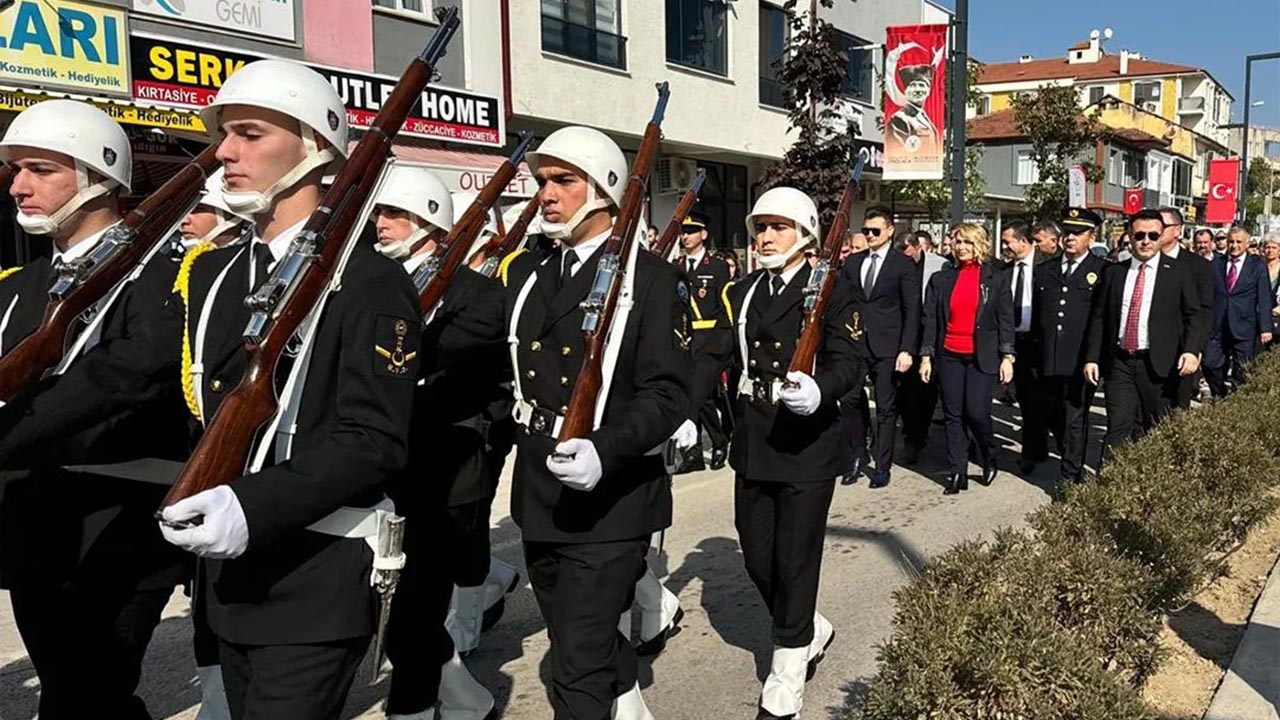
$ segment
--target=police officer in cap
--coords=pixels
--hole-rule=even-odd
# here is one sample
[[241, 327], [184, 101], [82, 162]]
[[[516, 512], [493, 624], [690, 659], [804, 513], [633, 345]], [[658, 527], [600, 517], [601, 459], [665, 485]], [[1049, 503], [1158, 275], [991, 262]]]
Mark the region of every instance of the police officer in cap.
[[631, 606], [651, 534], [670, 525], [672, 496], [662, 447], [688, 414], [688, 294], [673, 266], [633, 245], [623, 286], [630, 303], [621, 304], [604, 356], [605, 390], [601, 393], [597, 427], [586, 437], [556, 442], [582, 361], [582, 310], [623, 197], [629, 167], [619, 147], [599, 130], [575, 126], [556, 130], [527, 158], [539, 186], [543, 215], [542, 232], [561, 243], [558, 250], [520, 254], [507, 269], [507, 297], [518, 432], [511, 513], [523, 532], [526, 567], [550, 636], [551, 700], [556, 720], [647, 720], [651, 717], [640, 695], [636, 655], [618, 628], [621, 614]]
[[739, 398], [729, 461], [735, 472], [735, 519], [747, 572], [760, 592], [772, 618], [773, 656], [759, 700], [759, 718], [796, 718], [801, 712], [805, 683], [835, 637], [831, 623], [815, 609], [827, 515], [837, 477], [852, 464], [852, 450], [847, 441], [837, 400], [865, 381], [867, 356], [861, 323], [861, 292], [851, 283], [838, 282], [821, 320], [823, 341], [812, 372], [788, 371], [804, 315], [804, 290], [812, 271], [802, 251], [821, 242], [817, 209], [811, 198], [795, 188], [776, 187], [759, 196], [746, 222], [761, 269], [730, 286], [725, 297], [735, 343], [733, 378], [738, 384]]
[[1049, 427], [1056, 438], [1060, 457], [1060, 477], [1065, 484], [1084, 480], [1086, 452], [1089, 436], [1089, 413], [1096, 387], [1085, 381], [1083, 372], [1084, 358], [1083, 351], [1090, 310], [1106, 261], [1089, 251], [1102, 221], [1097, 213], [1086, 208], [1068, 208], [1061, 217], [1063, 254], [1036, 265], [1034, 272], [1034, 293], [1032, 299], [1032, 329], [1037, 347], [1022, 359], [1034, 364], [1037, 380], [1035, 394], [1044, 398], [1044, 407], [1049, 409]]

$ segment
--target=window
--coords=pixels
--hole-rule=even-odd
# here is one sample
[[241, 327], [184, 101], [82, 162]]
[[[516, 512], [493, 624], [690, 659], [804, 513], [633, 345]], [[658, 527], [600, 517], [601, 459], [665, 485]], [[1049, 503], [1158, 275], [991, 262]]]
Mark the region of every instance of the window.
[[1088, 104], [1091, 105], [1095, 104], [1101, 101], [1104, 95], [1104, 86], [1092, 86], [1088, 88]]
[[1134, 83], [1134, 104], [1141, 106], [1145, 102], [1158, 102], [1160, 98], [1161, 83], [1158, 80], [1153, 82], [1138, 82]]
[[723, 75], [727, 75], [727, 4], [716, 0], [666, 0], [666, 54], [669, 61]]
[[785, 58], [785, 51], [788, 33], [788, 17], [785, 11], [774, 5], [762, 3], [760, 7], [759, 36], [759, 104], [786, 109], [789, 103], [785, 86], [781, 79], [782, 65]]
[[542, 48], [547, 51], [618, 69], [626, 69], [626, 38], [621, 36], [619, 0], [541, 0], [542, 20]]
[[1192, 164], [1184, 161], [1175, 160], [1173, 164], [1172, 192], [1173, 196], [1188, 197], [1191, 195]]
[[840, 50], [848, 59], [845, 69], [845, 75], [842, 81], [841, 93], [845, 96], [872, 104], [873, 69], [872, 52], [867, 46], [871, 43], [854, 36], [836, 30]]
[[989, 96], [984, 95], [979, 98], [977, 109], [977, 115], [985, 115], [991, 112], [990, 106], [991, 104], [991, 100]]
[[1016, 157], [1015, 185], [1024, 186], [1033, 184], [1038, 181], [1038, 167], [1035, 162], [1031, 150], [1019, 150]]
[[1273, 141], [1269, 140], [1264, 142], [1264, 156], [1268, 158], [1280, 159], [1280, 141]]
[[425, 14], [429, 10], [430, 4], [430, 0], [373, 0], [373, 6], [411, 13]]
[[1139, 153], [1112, 148], [1109, 152], [1108, 176], [1110, 184], [1128, 188], [1138, 187], [1144, 181], [1144, 162], [1142, 157]]

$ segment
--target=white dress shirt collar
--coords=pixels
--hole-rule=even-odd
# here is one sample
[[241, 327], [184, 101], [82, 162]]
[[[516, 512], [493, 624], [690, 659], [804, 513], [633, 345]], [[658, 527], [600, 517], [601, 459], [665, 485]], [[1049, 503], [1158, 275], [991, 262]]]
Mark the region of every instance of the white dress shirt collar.
[[571, 275], [576, 275], [578, 269], [582, 267], [585, 263], [606, 241], [612, 232], [612, 228], [590, 238], [573, 247], [565, 245], [563, 247], [566, 252], [571, 251], [575, 253], [577, 257], [577, 261], [571, 270]]
[[87, 255], [98, 243], [106, 232], [113, 227], [119, 224], [120, 220], [97, 232], [83, 239], [71, 247], [65, 252], [60, 252], [56, 250], [56, 245], [51, 262], [56, 263], [60, 261], [65, 263]]
[[767, 271], [767, 281], [770, 286], [770, 291], [772, 291], [772, 279], [775, 277], [781, 277], [783, 281], [783, 290], [790, 285], [791, 281], [800, 271], [807, 262], [798, 263], [793, 267], [780, 271]]
[[684, 264], [687, 267], [690, 260], [694, 260], [696, 264], [701, 264], [702, 260], [706, 253], [705, 246], [698, 248], [695, 254], [688, 254], [683, 257]]
[[1172, 247], [1168, 250], [1163, 254], [1172, 259], [1177, 259], [1182, 249], [1179, 243], [1174, 243]]
[[[283, 230], [267, 243], [273, 259], [273, 264], [280, 261], [287, 252], [294, 238], [298, 236], [309, 219], [309, 215], [297, 223]], [[264, 242], [260, 235], [255, 234], [255, 242]]]

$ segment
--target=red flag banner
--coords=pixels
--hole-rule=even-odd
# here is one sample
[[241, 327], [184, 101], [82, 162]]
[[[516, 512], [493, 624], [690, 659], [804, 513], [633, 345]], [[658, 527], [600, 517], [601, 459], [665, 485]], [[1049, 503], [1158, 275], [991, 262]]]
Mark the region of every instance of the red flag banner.
[[1208, 195], [1204, 222], [1213, 224], [1220, 223], [1231, 223], [1236, 215], [1240, 158], [1215, 159], [1210, 162], [1208, 182]]
[[1143, 206], [1143, 188], [1128, 188], [1124, 190], [1124, 213], [1127, 215], [1132, 215], [1142, 210]]
[[887, 180], [942, 179], [945, 148], [945, 112], [947, 44], [948, 26], [944, 24], [888, 27], [887, 31], [885, 65], [885, 117], [883, 178]]

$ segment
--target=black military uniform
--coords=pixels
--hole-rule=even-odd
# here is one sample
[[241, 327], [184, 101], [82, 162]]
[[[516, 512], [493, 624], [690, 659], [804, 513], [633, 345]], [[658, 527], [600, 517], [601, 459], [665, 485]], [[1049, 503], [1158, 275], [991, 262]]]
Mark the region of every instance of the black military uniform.
[[747, 571], [763, 597], [773, 619], [774, 645], [788, 648], [803, 647], [812, 641], [826, 519], [837, 475], [849, 470], [853, 452], [847, 441], [837, 400], [865, 381], [868, 354], [861, 322], [862, 294], [853, 284], [839, 281], [823, 318], [823, 344], [817, 356], [814, 378], [821, 392], [821, 406], [810, 416], [795, 415], [778, 401], [775, 392], [785, 378], [802, 325], [804, 289], [812, 270], [805, 262], [775, 298], [772, 287], [779, 276], [760, 270], [729, 286], [726, 310], [734, 323], [735, 367], [730, 375], [739, 388], [729, 465], [735, 470], [735, 518]]
[[[682, 468], [685, 472], [702, 469], [701, 431], [705, 431], [710, 439], [712, 451], [712, 470], [722, 467], [727, 455], [728, 441], [717, 407], [716, 396], [722, 392], [721, 375], [727, 364], [732, 342], [728, 321], [721, 299], [721, 293], [729, 281], [729, 269], [726, 262], [714, 256], [705, 247], [702, 256], [696, 260], [683, 257], [676, 261], [690, 292], [692, 338], [691, 349], [694, 361], [694, 373], [690, 388], [690, 418], [700, 427], [699, 442]], [[705, 229], [705, 217], [691, 213], [684, 223], [684, 228]]]
[[[1078, 482], [1084, 480], [1086, 452], [1089, 435], [1089, 414], [1096, 388], [1083, 378], [1084, 344], [1091, 305], [1107, 262], [1086, 251], [1080, 258], [1072, 259], [1065, 255], [1044, 261], [1035, 268], [1032, 307], [1032, 330], [1035, 340], [1034, 351], [1019, 356], [1036, 370], [1036, 381], [1030, 392], [1040, 397], [1049, 414], [1048, 423], [1056, 439], [1061, 460], [1061, 479]], [[1065, 228], [1095, 228], [1101, 226], [1101, 218], [1090, 210], [1073, 208], [1061, 219]]]
[[673, 266], [644, 251], [636, 259], [632, 297], [634, 304], [624, 329], [603, 420], [588, 437], [599, 455], [604, 476], [590, 493], [569, 488], [545, 464], [556, 446], [557, 417], [565, 413], [582, 363], [582, 302], [589, 292], [604, 245], [565, 273], [562, 256], [576, 251], [529, 252], [518, 257], [507, 269], [508, 316], [513, 317], [518, 432], [511, 514], [523, 532], [525, 557], [532, 585], [550, 635], [551, 699], [556, 718], [608, 718], [613, 702], [636, 685], [637, 664], [634, 652], [617, 629], [621, 613], [630, 608], [651, 534], [670, 525], [672, 504], [670, 482], [661, 453], [651, 453], [669, 439], [688, 413], [688, 295]]
[[386, 712], [404, 714], [420, 712], [436, 704], [441, 668], [454, 655], [454, 644], [444, 626], [454, 585], [470, 587], [483, 585], [489, 569], [489, 513], [497, 488], [486, 446], [488, 422], [485, 415], [502, 392], [499, 383], [507, 374], [503, 295], [499, 282], [461, 267], [451, 280], [435, 313], [423, 331], [419, 361], [422, 381], [415, 392], [409, 463], [388, 489], [399, 513], [407, 518], [405, 545], [406, 561], [392, 605], [387, 649], [393, 668]]
[[[150, 718], [142, 700], [135, 696], [145, 650], [173, 588], [189, 576], [194, 563], [188, 555], [164, 542], [152, 515], [168, 488], [110, 474], [108, 468], [62, 466], [145, 456], [171, 460], [186, 458], [184, 408], [175, 383], [146, 388], [132, 398], [135, 412], [62, 427], [49, 424], [47, 396], [55, 389], [74, 401], [78, 386], [93, 379], [95, 350], [72, 363], [65, 375], [45, 379], [0, 409], [0, 466], [8, 470], [0, 481], [0, 585], [9, 590], [17, 626], [41, 682], [40, 716], [49, 719], [89, 717]], [[179, 264], [167, 256], [157, 256], [105, 311], [99, 343], [110, 348], [149, 326], [171, 288]], [[39, 326], [52, 276], [49, 258], [39, 258], [0, 282], [0, 312], [8, 315], [3, 332], [3, 351], [10, 350]], [[84, 329], [78, 323], [68, 341]]]

